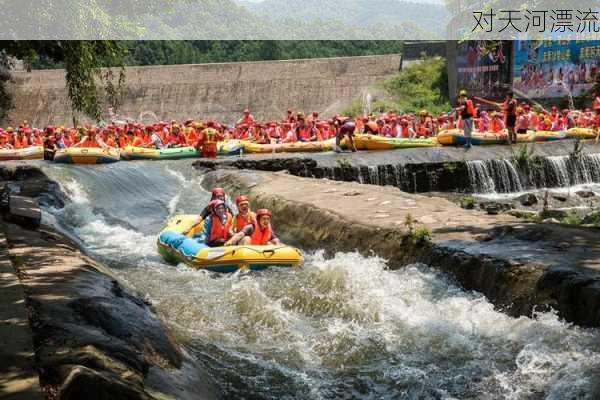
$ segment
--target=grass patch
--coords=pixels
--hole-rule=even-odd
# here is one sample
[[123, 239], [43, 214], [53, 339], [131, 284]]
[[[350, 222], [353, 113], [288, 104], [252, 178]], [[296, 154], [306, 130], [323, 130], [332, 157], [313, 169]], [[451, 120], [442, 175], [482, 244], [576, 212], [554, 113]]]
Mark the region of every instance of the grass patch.
[[561, 224], [572, 225], [576, 226], [577, 225], [581, 225], [582, 223], [582, 219], [575, 213], [571, 211], [571, 212], [566, 213], [568, 214], [559, 220]]
[[459, 203], [461, 207], [461, 208], [471, 210], [475, 208], [475, 201], [473, 197], [471, 196], [464, 196], [459, 199]]
[[[412, 64], [404, 68], [396, 75], [379, 86], [385, 93], [385, 99], [373, 99], [370, 109], [372, 113], [387, 112], [394, 111], [398, 113], [417, 113], [422, 109], [426, 109], [435, 115], [452, 109], [448, 96], [448, 89], [447, 66], [445, 59], [428, 57], [420, 63]], [[351, 106], [343, 110], [343, 115], [356, 116], [362, 115], [364, 112], [362, 99], [356, 99]]]
[[431, 237], [431, 233], [428, 227], [424, 226], [426, 225], [419, 224], [417, 220], [413, 218], [411, 214], [407, 214], [404, 224], [408, 231], [408, 237], [411, 242], [415, 244], [422, 244], [430, 241]]

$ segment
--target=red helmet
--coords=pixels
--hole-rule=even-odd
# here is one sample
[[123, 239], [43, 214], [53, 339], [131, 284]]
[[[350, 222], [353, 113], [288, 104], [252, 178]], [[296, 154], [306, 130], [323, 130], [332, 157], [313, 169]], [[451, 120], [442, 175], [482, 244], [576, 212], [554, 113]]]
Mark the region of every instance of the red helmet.
[[215, 213], [217, 208], [218, 207], [225, 204], [224, 201], [220, 200], [216, 199], [218, 200], [211, 200], [208, 204], [209, 211], [212, 213]]
[[223, 188], [217, 187], [212, 189], [212, 196], [213, 200], [216, 196], [225, 196], [225, 192]]
[[256, 211], [256, 215], [257, 221], [260, 220], [261, 217], [266, 215], [270, 217], [272, 217], [272, 214], [270, 210], [266, 209], [260, 209]]
[[249, 203], [249, 199], [248, 196], [244, 195], [241, 195], [236, 198], [236, 204], [239, 205], [244, 202]]

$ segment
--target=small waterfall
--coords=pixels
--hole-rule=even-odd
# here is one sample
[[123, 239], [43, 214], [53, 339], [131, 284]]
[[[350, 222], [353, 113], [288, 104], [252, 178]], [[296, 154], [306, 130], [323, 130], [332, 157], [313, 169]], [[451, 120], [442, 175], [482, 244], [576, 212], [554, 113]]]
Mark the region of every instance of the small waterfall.
[[526, 169], [520, 168], [513, 160], [466, 161], [471, 189], [475, 193], [505, 193], [518, 192], [529, 189], [564, 187], [600, 182], [600, 154], [583, 154], [576, 156], [552, 156], [540, 158], [538, 162]]
[[523, 165], [513, 159], [479, 160], [462, 162], [429, 164], [395, 164], [373, 165], [343, 165], [332, 167], [319, 167], [313, 171], [306, 171], [306, 175], [340, 181], [348, 181], [383, 186], [394, 186], [405, 192], [429, 192], [433, 191], [450, 192], [494, 193], [513, 193], [533, 189], [566, 187], [600, 182], [600, 154], [583, 154], [575, 156], [561, 156], [535, 157]]
[[469, 177], [471, 184], [473, 192], [478, 193], [492, 193], [496, 192], [496, 187], [495, 182], [492, 178], [486, 161], [475, 160], [477, 161], [467, 161], [467, 165]]
[[[363, 166], [358, 168], [357, 181], [364, 184], [383, 185], [387, 183], [380, 181], [380, 175], [378, 166]], [[385, 177], [382, 177], [383, 181], [385, 181]]]

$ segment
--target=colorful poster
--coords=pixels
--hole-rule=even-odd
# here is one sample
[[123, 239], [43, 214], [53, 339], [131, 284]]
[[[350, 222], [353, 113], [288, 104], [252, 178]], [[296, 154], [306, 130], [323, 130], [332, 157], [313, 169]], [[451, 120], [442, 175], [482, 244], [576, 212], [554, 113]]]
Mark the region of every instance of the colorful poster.
[[459, 44], [457, 58], [457, 82], [458, 90], [465, 89], [471, 95], [494, 99], [502, 98], [510, 86], [510, 42], [502, 41], [498, 41], [494, 43], [483, 41], [464, 41]]
[[514, 42], [514, 50], [515, 54], [513, 88], [518, 96], [529, 98], [550, 98], [568, 96], [579, 96], [589, 91], [592, 87], [594, 77], [600, 66], [600, 41], [567, 41], [563, 40], [527, 41], [523, 40]]

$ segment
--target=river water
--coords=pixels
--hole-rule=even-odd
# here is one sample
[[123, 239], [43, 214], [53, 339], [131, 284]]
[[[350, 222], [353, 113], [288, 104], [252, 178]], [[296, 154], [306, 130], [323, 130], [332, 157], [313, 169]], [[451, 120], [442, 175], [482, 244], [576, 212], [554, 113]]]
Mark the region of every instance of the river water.
[[59, 182], [69, 199], [64, 209], [49, 209], [63, 228], [78, 238], [92, 255], [107, 264], [126, 284], [149, 299], [201, 367], [210, 373], [227, 399], [600, 399], [600, 332], [564, 324], [552, 313], [539, 313], [533, 318], [511, 318], [498, 311], [480, 294], [464, 291], [442, 275], [424, 265], [412, 265], [398, 271], [387, 270], [385, 260], [375, 257], [366, 258], [354, 253], [340, 253], [326, 260], [322, 251], [307, 254], [306, 266], [299, 270], [284, 270], [218, 275], [164, 264], [155, 252], [155, 237], [170, 214], [199, 212], [209, 196], [200, 186], [202, 177], [185, 161], [120, 163], [104, 166], [65, 166], [48, 164], [43, 167], [48, 175]]

